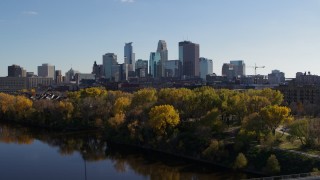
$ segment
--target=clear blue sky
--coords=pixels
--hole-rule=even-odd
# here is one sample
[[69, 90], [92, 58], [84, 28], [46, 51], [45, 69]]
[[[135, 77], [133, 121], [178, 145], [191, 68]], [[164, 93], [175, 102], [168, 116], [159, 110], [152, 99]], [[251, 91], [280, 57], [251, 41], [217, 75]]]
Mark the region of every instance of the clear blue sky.
[[[49, 63], [54, 65], [64, 73], [71, 67], [84, 73], [91, 72], [93, 62], [102, 63], [102, 55], [108, 52], [117, 53], [119, 63], [123, 62], [123, 48], [125, 42], [133, 42], [136, 58], [148, 59], [150, 52], [156, 50], [158, 40], [162, 39], [167, 42], [169, 53], [169, 59], [178, 59], [178, 41], [187, 40], [200, 44], [200, 55], [214, 60], [214, 73], [221, 74], [222, 64], [231, 60], [243, 59], [247, 66], [254, 65], [265, 65], [266, 69], [259, 69], [257, 73], [264, 74], [270, 73], [274, 69], [278, 69], [286, 73], [286, 77], [293, 77], [297, 71], [309, 71], [313, 74], [320, 74], [320, 0], [0, 0], [0, 76], [7, 76], [7, 65], [17, 64], [29, 71], [37, 72], [37, 66], [43, 63]], [[247, 74], [254, 74], [253, 68], [247, 68]]]

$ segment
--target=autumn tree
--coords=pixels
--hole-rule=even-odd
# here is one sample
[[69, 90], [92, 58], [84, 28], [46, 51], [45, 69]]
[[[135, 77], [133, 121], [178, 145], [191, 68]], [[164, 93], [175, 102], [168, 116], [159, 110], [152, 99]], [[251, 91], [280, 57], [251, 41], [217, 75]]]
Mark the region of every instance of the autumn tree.
[[194, 105], [194, 111], [195, 117], [200, 117], [202, 116], [211, 110], [211, 109], [219, 107], [219, 106], [221, 102], [218, 95], [214, 89], [210, 87], [204, 86], [203, 87], [197, 88], [194, 90], [193, 90], [195, 94], [193, 107]]
[[279, 173], [281, 169], [280, 166], [280, 165], [275, 155], [273, 154], [271, 154], [267, 161], [265, 169], [266, 172], [270, 174], [275, 174]]
[[107, 93], [108, 92], [104, 89], [97, 87], [92, 87], [88, 88], [82, 89], [80, 91], [80, 94], [82, 98], [87, 97], [92, 97], [105, 96]]
[[153, 88], [148, 88], [139, 90], [138, 91], [133, 93], [132, 104], [132, 105], [137, 106], [144, 106], [149, 105], [149, 106], [154, 104], [157, 100], [157, 91]]
[[273, 135], [275, 135], [275, 131], [277, 127], [285, 122], [289, 122], [293, 119], [291, 115], [290, 114], [290, 110], [288, 107], [282, 106], [274, 105], [272, 106], [268, 106], [261, 109], [259, 115], [260, 113], [261, 118], [265, 124], [267, 128], [271, 131]]
[[175, 110], [173, 106], [169, 105], [161, 105], [153, 107], [149, 113], [149, 124], [150, 126], [156, 134], [160, 136], [167, 135], [169, 131], [179, 124], [180, 121], [178, 112]]
[[303, 119], [298, 119], [294, 121], [288, 126], [289, 130], [288, 132], [289, 134], [288, 139], [291, 140], [296, 140], [296, 139], [300, 140], [302, 146], [313, 147], [316, 143], [317, 138], [319, 142], [319, 138], [320, 135], [319, 130], [319, 119], [313, 119], [305, 118]]
[[247, 159], [243, 153], [239, 153], [235, 160], [233, 167], [235, 169], [242, 169], [246, 167], [248, 163]]
[[210, 111], [202, 118], [201, 119], [197, 124], [201, 125], [199, 126], [204, 126], [211, 129], [209, 130], [212, 132], [218, 133], [216, 132], [222, 132], [224, 130], [225, 126], [222, 121], [220, 117], [219, 119], [219, 113], [218, 109], [215, 108]]
[[159, 91], [158, 95], [159, 99], [158, 103], [164, 105], [166, 104], [171, 105], [179, 112], [180, 116], [180, 118], [185, 119], [190, 118], [195, 116], [196, 114], [194, 110], [197, 105], [195, 100], [196, 100], [194, 91], [191, 90], [186, 88], [178, 88], [180, 89], [172, 88], [164, 88]]
[[266, 132], [265, 124], [262, 120], [260, 114], [256, 112], [245, 117], [242, 123], [242, 124], [241, 128], [245, 131], [247, 135], [253, 136], [256, 140], [259, 140], [261, 136], [269, 132], [267, 130]]
[[125, 113], [125, 112], [130, 105], [131, 103], [131, 99], [130, 99], [127, 97], [122, 97], [118, 98], [115, 102], [115, 103], [113, 107], [113, 111], [115, 114], [118, 113]]

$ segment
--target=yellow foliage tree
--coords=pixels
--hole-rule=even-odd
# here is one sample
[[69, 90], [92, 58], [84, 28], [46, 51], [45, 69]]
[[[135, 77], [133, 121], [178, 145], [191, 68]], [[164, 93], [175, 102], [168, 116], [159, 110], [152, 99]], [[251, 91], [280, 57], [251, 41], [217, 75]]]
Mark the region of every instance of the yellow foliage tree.
[[290, 108], [283, 106], [274, 105], [272, 106], [268, 106], [261, 109], [259, 114], [260, 114], [261, 119], [263, 120], [267, 128], [272, 131], [273, 135], [275, 135], [275, 131], [277, 127], [285, 122], [289, 122], [293, 119], [291, 115], [290, 114], [291, 111]]
[[145, 88], [147, 89], [143, 89], [136, 91], [138, 92], [133, 93], [132, 104], [135, 106], [145, 106], [147, 104], [154, 104], [157, 100], [157, 93], [156, 89], [152, 88]]
[[175, 110], [173, 106], [169, 105], [159, 105], [161, 106], [157, 106], [153, 107], [149, 113], [149, 124], [156, 134], [161, 135], [159, 136], [167, 134], [166, 130], [170, 128], [173, 128], [179, 124], [180, 120], [178, 112]]
[[130, 106], [131, 102], [131, 99], [127, 97], [119, 97], [115, 102], [114, 107], [113, 105], [113, 110], [115, 114], [120, 113], [124, 113], [126, 109]]

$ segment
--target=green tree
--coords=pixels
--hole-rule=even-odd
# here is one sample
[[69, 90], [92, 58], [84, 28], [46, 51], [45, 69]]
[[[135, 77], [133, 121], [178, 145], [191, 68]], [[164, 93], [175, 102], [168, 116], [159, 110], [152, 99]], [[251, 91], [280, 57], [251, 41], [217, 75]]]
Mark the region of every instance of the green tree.
[[169, 132], [167, 131], [173, 128], [179, 124], [180, 120], [178, 112], [175, 110], [173, 106], [169, 105], [161, 105], [153, 107], [149, 113], [149, 124], [156, 134], [160, 136], [165, 135]]
[[279, 173], [281, 169], [280, 166], [280, 165], [275, 155], [273, 154], [271, 154], [267, 161], [265, 169], [266, 172], [270, 174], [275, 174]]
[[244, 154], [243, 153], [239, 153], [235, 160], [233, 167], [235, 169], [242, 169], [246, 167], [248, 162]]

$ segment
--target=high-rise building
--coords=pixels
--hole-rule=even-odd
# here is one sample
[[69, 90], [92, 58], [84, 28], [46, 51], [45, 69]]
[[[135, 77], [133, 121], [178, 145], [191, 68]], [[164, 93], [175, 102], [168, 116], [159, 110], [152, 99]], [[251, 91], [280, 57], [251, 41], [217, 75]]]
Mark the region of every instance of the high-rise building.
[[104, 74], [105, 78], [110, 80], [111, 82], [112, 78], [112, 66], [117, 64], [117, 56], [113, 53], [108, 53], [104, 55], [103, 56], [103, 60]]
[[81, 72], [74, 70], [72, 68], [67, 72], [65, 74], [65, 82], [68, 83], [74, 82], [75, 84], [76, 78], [76, 74]]
[[161, 60], [160, 53], [156, 52], [152, 52], [150, 53], [149, 64], [149, 71], [152, 77], [156, 78], [161, 77], [160, 74], [161, 76], [160, 69], [161, 71], [160, 60]]
[[135, 66], [136, 74], [139, 77], [147, 77], [148, 73], [148, 60], [146, 60], [138, 59], [136, 62]]
[[26, 70], [25, 70], [21, 67], [18, 65], [12, 64], [14, 65], [8, 66], [8, 77], [26, 77]]
[[41, 77], [48, 77], [54, 79], [55, 77], [55, 66], [45, 63], [45, 64], [40, 65], [42, 66], [38, 66], [38, 76]]
[[203, 78], [201, 79], [206, 80], [206, 75], [214, 73], [213, 72], [213, 61], [210, 59], [204, 58], [202, 57], [199, 59], [200, 63], [199, 61], [200, 65], [200, 78]]
[[92, 74], [95, 74], [96, 79], [100, 79], [103, 75], [104, 77], [104, 70], [103, 65], [99, 64], [101, 65], [98, 65], [95, 60], [94, 63], [92, 70]]
[[181, 73], [180, 72], [181, 68], [181, 64], [180, 60], [168, 60], [165, 64], [165, 77], [172, 77], [170, 78], [174, 77], [175, 78], [180, 77]]
[[165, 64], [168, 60], [168, 54], [167, 45], [165, 41], [163, 40], [159, 40], [157, 50], [158, 53], [160, 53], [160, 62], [159, 64], [160, 68], [159, 66], [160, 70], [159, 73], [160, 77], [165, 77]]
[[179, 60], [181, 61], [182, 65], [182, 76], [185, 77], [199, 77], [200, 74], [199, 73], [200, 68], [199, 67], [199, 44], [196, 44], [189, 41], [182, 41], [184, 42], [179, 42]]
[[229, 62], [231, 63], [224, 63], [222, 69], [222, 76], [225, 76], [230, 80], [234, 78], [240, 78], [245, 76], [245, 71], [246, 69], [245, 64], [243, 60], [233, 60]]
[[134, 71], [135, 69], [135, 54], [133, 53], [133, 49], [132, 42], [128, 42], [130, 43], [125, 43], [124, 50], [124, 62], [127, 64], [132, 64], [132, 69], [129, 69], [129, 71]]
[[245, 64], [243, 60], [232, 60], [231, 59], [230, 64], [233, 64], [234, 65], [235, 75], [237, 77], [241, 77], [246, 75], [246, 68]]
[[63, 82], [63, 78], [61, 70], [56, 70], [55, 73], [55, 83], [58, 84], [62, 83]]
[[228, 77], [226, 78], [230, 80], [232, 79], [236, 76], [235, 75], [234, 65], [229, 63], [224, 63], [222, 67], [222, 76]]

